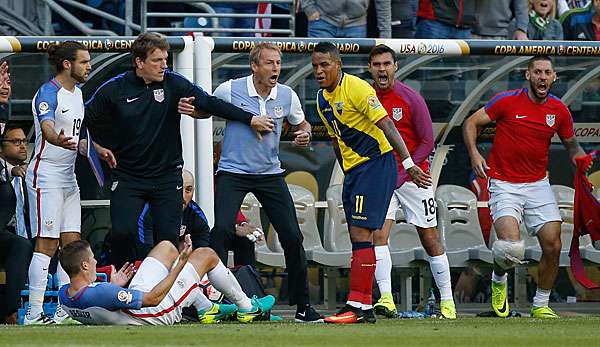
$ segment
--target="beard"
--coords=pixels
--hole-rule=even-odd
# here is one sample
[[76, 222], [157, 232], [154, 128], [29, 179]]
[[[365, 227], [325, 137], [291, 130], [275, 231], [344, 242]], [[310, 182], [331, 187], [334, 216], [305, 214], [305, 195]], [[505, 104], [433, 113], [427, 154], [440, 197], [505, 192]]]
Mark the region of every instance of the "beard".
[[87, 79], [85, 76], [85, 74], [80, 74], [82, 75], [77, 74], [73, 71], [71, 71], [71, 75], [70, 73], [71, 78], [79, 83], [84, 83], [88, 80]]

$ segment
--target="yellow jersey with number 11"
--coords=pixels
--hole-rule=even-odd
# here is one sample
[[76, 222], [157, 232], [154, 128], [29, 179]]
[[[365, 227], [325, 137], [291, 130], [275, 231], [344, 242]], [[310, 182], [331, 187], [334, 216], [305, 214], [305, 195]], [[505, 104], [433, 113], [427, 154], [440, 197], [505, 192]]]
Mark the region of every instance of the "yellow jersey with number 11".
[[360, 164], [380, 156], [392, 150], [392, 148], [383, 132], [375, 123], [387, 116], [387, 112], [378, 99], [375, 90], [365, 81], [353, 75], [343, 73], [341, 81], [332, 93], [322, 89], [317, 92], [317, 110], [331, 137], [337, 138], [343, 161], [343, 170], [346, 172]]

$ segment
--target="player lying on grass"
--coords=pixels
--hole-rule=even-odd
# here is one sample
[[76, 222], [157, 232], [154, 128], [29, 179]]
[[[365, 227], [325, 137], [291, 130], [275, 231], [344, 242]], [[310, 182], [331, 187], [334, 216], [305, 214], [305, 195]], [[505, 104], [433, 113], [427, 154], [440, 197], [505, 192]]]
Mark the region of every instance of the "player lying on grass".
[[[192, 251], [191, 237], [187, 234], [180, 254], [173, 244], [167, 241], [162, 241], [155, 246], [144, 260], [135, 274], [133, 265], [126, 263], [118, 272], [114, 270], [109, 283], [96, 283], [96, 261], [89, 245], [86, 241], [74, 241], [60, 251], [60, 262], [70, 278], [70, 283], [60, 288], [59, 297], [63, 307], [72, 318], [84, 324], [103, 325], [171, 325], [179, 322], [182, 318], [182, 309], [192, 305], [200, 312], [204, 320], [218, 321], [227, 316], [236, 314], [238, 321], [246, 323], [266, 318], [275, 301], [274, 297], [269, 295], [262, 298], [248, 298], [233, 275], [223, 264], [211, 248], [199, 248]], [[215, 288], [225, 294], [235, 305], [220, 305], [210, 302], [204, 295], [198, 285], [205, 272]], [[129, 287], [124, 286], [131, 280]]]

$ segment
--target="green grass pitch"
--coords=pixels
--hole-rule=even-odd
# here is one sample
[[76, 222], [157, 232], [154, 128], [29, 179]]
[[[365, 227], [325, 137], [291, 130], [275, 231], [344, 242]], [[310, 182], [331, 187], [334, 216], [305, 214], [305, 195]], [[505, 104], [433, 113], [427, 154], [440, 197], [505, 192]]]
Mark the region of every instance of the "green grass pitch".
[[327, 346], [455, 346], [459, 345], [478, 346], [598, 346], [600, 342], [600, 316], [562, 318], [555, 320], [543, 320], [527, 318], [498, 319], [488, 318], [460, 318], [454, 322], [430, 319], [420, 320], [379, 320], [376, 324], [336, 325], [315, 324], [311, 325], [281, 322], [246, 324], [229, 323], [214, 325], [195, 325], [125, 327], [109, 326], [99, 327], [77, 326], [25, 327], [0, 326], [0, 346], [34, 345], [39, 347], [84, 345], [97, 346], [145, 346], [149, 345], [170, 346], [234, 346], [238, 347], [261, 346]]

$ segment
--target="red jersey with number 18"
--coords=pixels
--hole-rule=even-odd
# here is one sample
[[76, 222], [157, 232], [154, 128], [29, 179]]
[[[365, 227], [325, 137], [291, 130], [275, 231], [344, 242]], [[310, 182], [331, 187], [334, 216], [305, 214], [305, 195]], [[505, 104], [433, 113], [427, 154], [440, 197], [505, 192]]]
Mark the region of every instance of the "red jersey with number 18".
[[492, 148], [487, 162], [489, 167], [488, 176], [508, 182], [515, 183], [535, 182], [542, 179], [546, 176], [549, 148], [552, 138], [556, 133], [562, 139], [567, 139], [574, 136], [573, 123], [570, 112], [560, 99], [550, 94], [545, 102], [541, 104], [537, 104], [530, 99], [527, 88], [504, 91], [496, 95], [484, 108], [491, 120], [496, 121], [496, 132]]

